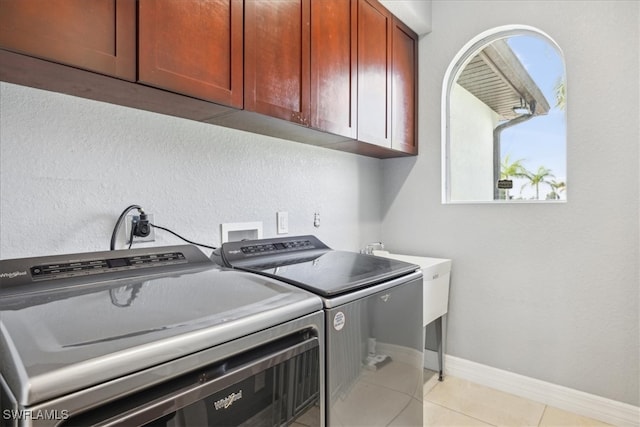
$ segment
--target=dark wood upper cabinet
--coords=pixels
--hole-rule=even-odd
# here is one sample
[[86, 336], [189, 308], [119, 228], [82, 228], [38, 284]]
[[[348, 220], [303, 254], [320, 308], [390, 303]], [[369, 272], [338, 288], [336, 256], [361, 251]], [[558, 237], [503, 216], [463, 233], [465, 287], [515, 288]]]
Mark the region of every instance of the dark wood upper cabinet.
[[311, 5], [311, 127], [324, 131], [351, 138], [357, 138], [357, 0], [312, 0]]
[[394, 16], [376, 0], [359, 0], [358, 17], [358, 127], [357, 140], [409, 154], [417, 154], [417, 77], [418, 39], [416, 34]]
[[392, 133], [391, 148], [411, 154], [417, 154], [418, 149], [417, 144], [417, 101], [418, 87], [417, 74], [418, 42], [417, 35], [403, 23], [394, 17], [393, 21], [392, 44], [392, 103], [391, 107], [392, 121]]
[[309, 46], [310, 42], [310, 0], [245, 0], [245, 109], [307, 126], [310, 122], [310, 94], [309, 90], [310, 70]]
[[245, 110], [281, 119], [364, 143], [359, 145], [345, 140], [340, 149], [375, 156], [383, 156], [394, 151], [406, 154], [416, 154], [417, 72], [417, 36], [376, 0], [245, 0]]
[[0, 0], [0, 47], [5, 49], [128, 80], [134, 81], [136, 72], [136, 4], [135, 0]]
[[417, 155], [417, 36], [376, 0], [0, 0], [0, 80], [195, 120], [378, 158]]
[[391, 148], [391, 75], [392, 53], [391, 38], [393, 17], [382, 5], [375, 0], [359, 0], [358, 7], [358, 93], [358, 128], [357, 137], [359, 141]]
[[237, 108], [243, 107], [243, 0], [139, 0], [139, 82], [183, 94]]
[[356, 138], [356, 74], [357, 0], [245, 0], [245, 109], [350, 138]]

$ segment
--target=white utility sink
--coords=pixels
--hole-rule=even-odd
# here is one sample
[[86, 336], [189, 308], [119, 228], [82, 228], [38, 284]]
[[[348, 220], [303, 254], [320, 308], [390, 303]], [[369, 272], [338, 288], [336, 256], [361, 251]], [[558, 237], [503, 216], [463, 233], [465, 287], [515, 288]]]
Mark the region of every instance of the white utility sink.
[[[372, 255], [390, 258], [415, 264], [420, 266], [423, 273], [423, 328], [435, 320], [436, 337], [438, 349], [437, 350], [437, 359], [439, 375], [439, 380], [443, 381], [444, 365], [443, 367], [444, 359], [443, 338], [445, 334], [442, 316], [447, 313], [448, 309], [450, 274], [452, 261], [448, 259], [435, 258], [416, 256], [396, 254], [381, 250], [373, 250]], [[424, 368], [432, 369], [430, 358], [430, 353], [425, 348], [424, 359]]]
[[448, 307], [451, 261], [450, 259], [435, 258], [395, 254], [380, 250], [372, 250], [373, 255], [395, 259], [415, 264], [420, 266], [423, 273], [423, 327], [447, 313]]

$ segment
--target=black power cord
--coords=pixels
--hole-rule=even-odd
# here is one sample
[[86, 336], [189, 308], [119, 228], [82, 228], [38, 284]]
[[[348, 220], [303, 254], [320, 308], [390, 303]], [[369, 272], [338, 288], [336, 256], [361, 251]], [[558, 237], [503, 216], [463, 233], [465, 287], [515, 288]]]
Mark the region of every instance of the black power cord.
[[183, 237], [171, 230], [167, 228], [163, 227], [150, 223], [150, 226], [170, 233], [184, 241], [191, 244], [202, 247], [215, 250], [218, 247], [215, 247], [207, 245], [194, 242], [187, 239]]
[[137, 209], [141, 217], [132, 226], [130, 234], [129, 249], [130, 249], [133, 242], [133, 236], [145, 237], [149, 235], [151, 231], [151, 227], [166, 231], [170, 233], [184, 241], [193, 245], [215, 250], [218, 247], [197, 243], [189, 240], [169, 229], [164, 227], [155, 225], [149, 222], [147, 215], [142, 207], [138, 205], [130, 205], [120, 215], [114, 227], [111, 238], [110, 250], [115, 250], [115, 245], [117, 233], [122, 224], [123, 220], [130, 211]]
[[[145, 215], [144, 210], [141, 206], [137, 205], [130, 205], [122, 212], [117, 220], [112, 233], [110, 245], [110, 250], [115, 250], [116, 239], [117, 233], [122, 224], [123, 221], [127, 214], [133, 210], [138, 210], [140, 216]], [[133, 239], [134, 231], [132, 228], [131, 239], [131, 243]]]

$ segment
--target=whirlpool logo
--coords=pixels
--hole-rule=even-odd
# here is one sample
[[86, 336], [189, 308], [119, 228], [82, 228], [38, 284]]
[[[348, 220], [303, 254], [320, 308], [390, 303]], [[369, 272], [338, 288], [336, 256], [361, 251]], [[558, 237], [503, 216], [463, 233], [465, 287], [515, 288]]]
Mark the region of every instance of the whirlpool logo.
[[0, 273], [0, 278], [5, 279], [12, 279], [16, 277], [28, 275], [26, 271], [14, 271], [16, 272], [6, 273]]
[[214, 402], [214, 406], [216, 410], [225, 409], [229, 408], [234, 402], [241, 399], [242, 397], [242, 390], [238, 390], [240, 391], [232, 393], [230, 395], [224, 398], [218, 400]]

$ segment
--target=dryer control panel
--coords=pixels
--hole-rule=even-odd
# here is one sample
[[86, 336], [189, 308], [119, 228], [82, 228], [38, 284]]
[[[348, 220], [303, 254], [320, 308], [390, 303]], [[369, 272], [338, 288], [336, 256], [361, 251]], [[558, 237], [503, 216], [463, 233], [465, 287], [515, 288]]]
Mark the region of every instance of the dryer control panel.
[[305, 235], [307, 236], [285, 237], [269, 239], [251, 240], [223, 243], [222, 247], [214, 251], [212, 258], [217, 264], [229, 267], [233, 267], [249, 263], [255, 263], [257, 259], [274, 258], [285, 256], [290, 259], [300, 256], [308, 256], [313, 253], [322, 253], [331, 250], [330, 248], [313, 235]]

